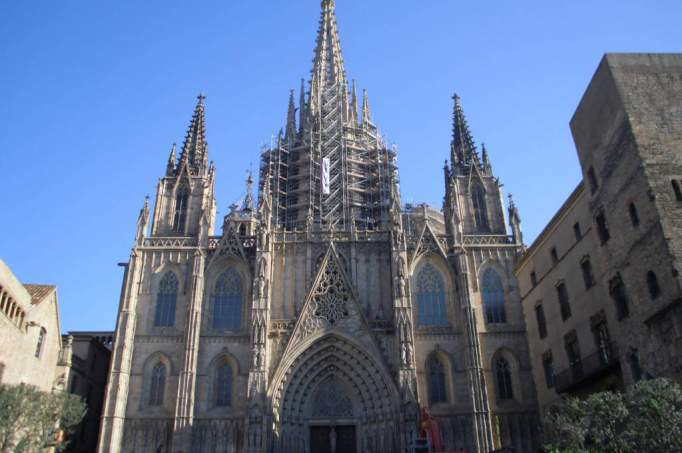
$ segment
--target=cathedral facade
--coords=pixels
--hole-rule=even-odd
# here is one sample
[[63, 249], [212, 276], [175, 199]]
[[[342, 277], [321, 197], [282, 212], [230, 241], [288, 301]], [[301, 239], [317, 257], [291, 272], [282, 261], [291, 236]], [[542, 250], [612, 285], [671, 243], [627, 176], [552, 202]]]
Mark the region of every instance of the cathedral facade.
[[454, 96], [453, 140], [444, 170], [444, 202], [441, 209], [401, 204], [396, 151], [385, 144], [372, 117], [366, 91], [361, 97], [346, 77], [333, 0], [323, 0], [311, 80], [301, 87], [299, 105], [292, 90], [285, 127], [272, 148], [262, 152], [257, 197], [252, 192], [253, 180], [249, 177], [245, 194], [216, 229], [215, 169], [209, 159], [205, 128], [205, 99], [200, 95], [182, 150], [172, 149], [164, 176], [160, 179], [152, 214], [148, 199], [139, 215], [135, 246], [126, 266], [99, 445], [99, 452], [181, 452], [322, 453], [409, 452], [419, 436], [419, 423], [423, 407], [438, 421], [446, 449], [481, 453], [512, 446], [518, 451], [533, 451], [539, 446], [537, 407], [519, 291], [512, 271], [523, 250], [519, 215], [511, 199], [506, 216], [500, 185], [484, 147], [479, 154], [468, 127], [459, 98]]

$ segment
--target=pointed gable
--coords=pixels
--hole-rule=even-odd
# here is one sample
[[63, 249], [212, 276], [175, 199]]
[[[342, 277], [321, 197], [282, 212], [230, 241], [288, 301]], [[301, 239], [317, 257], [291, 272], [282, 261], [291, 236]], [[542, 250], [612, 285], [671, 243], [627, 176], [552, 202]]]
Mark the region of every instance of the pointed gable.
[[332, 243], [324, 257], [291, 336], [285, 352], [285, 356], [298, 345], [314, 334], [334, 332], [342, 332], [364, 344], [379, 356], [378, 348], [360, 307], [357, 301], [357, 295], [344, 269], [343, 263]]
[[447, 259], [447, 255], [442, 243], [437, 237], [430, 226], [428, 220], [425, 221], [423, 229], [412, 256], [412, 263], [420, 256], [427, 253], [435, 253]]

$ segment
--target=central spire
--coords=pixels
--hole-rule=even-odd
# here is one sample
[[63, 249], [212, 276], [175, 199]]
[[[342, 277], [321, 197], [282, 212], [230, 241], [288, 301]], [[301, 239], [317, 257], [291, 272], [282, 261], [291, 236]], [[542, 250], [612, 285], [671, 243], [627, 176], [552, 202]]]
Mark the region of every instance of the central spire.
[[318, 98], [325, 89], [334, 86], [347, 87], [345, 70], [338, 29], [335, 11], [335, 0], [323, 0], [321, 16], [317, 40], [311, 80], [311, 89], [310, 98], [312, 106], [318, 104]]

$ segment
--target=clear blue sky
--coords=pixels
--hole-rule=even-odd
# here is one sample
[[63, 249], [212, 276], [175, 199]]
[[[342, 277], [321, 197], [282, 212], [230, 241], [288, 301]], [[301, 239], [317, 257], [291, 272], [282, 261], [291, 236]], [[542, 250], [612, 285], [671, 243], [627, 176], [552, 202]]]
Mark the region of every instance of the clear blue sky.
[[[242, 192], [245, 170], [258, 164], [259, 147], [284, 125], [289, 90], [310, 73], [320, 0], [208, 1], [33, 1], [0, 2], [0, 173], [3, 183], [0, 254], [23, 282], [59, 285], [63, 330], [113, 329], [115, 322], [122, 273], [117, 263], [128, 259], [133, 240], [136, 218], [146, 194], [154, 195], [157, 180], [163, 173], [172, 142], [182, 142], [199, 91], [207, 95], [207, 123], [210, 157], [217, 164], [219, 219]], [[639, 1], [626, 0], [572, 1], [337, 0], [337, 11], [348, 74], [369, 90], [375, 120], [389, 139], [398, 144], [403, 201], [425, 201], [440, 207], [443, 193], [442, 165], [449, 152], [453, 91], [459, 92], [476, 142], [488, 144], [494, 170], [519, 204], [527, 243], [533, 240], [579, 181], [580, 171], [568, 123], [604, 51], [680, 52], [682, 4], [679, 0]]]

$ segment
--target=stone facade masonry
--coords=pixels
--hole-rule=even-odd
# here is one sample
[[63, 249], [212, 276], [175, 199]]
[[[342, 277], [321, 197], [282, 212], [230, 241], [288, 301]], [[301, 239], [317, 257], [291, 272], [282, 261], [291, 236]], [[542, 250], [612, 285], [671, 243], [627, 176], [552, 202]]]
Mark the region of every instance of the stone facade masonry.
[[[44, 391], [50, 391], [56, 387], [60, 387], [64, 383], [58, 382], [57, 365], [61, 350], [61, 340], [57, 290], [55, 286], [35, 285], [23, 285], [4, 262], [0, 259], [0, 382], [7, 384], [28, 384], [33, 385]], [[43, 345], [38, 348], [39, 341]]]
[[[680, 276], [682, 232], [682, 100], [682, 54], [607, 54], [602, 60], [571, 121], [571, 126], [583, 174], [583, 181], [548, 225], [523, 258], [515, 271], [520, 283], [529, 337], [533, 370], [541, 407], [545, 408], [558, 396], [556, 391], [584, 394], [599, 390], [622, 387], [642, 378], [662, 376], [677, 378], [682, 377], [682, 294]], [[565, 282], [573, 315], [563, 320], [557, 310], [557, 283]], [[552, 354], [555, 376], [551, 386], [547, 384], [542, 362], [549, 350]], [[587, 289], [582, 274], [582, 259], [589, 254], [594, 285]], [[540, 300], [544, 308], [547, 336], [540, 339], [536, 310]], [[577, 340], [581, 360], [569, 360], [567, 344]], [[604, 320], [608, 329], [607, 348], [594, 330]], [[572, 228], [576, 221], [581, 226], [583, 238], [576, 239]], [[551, 262], [552, 247], [559, 253], [557, 263]]]

